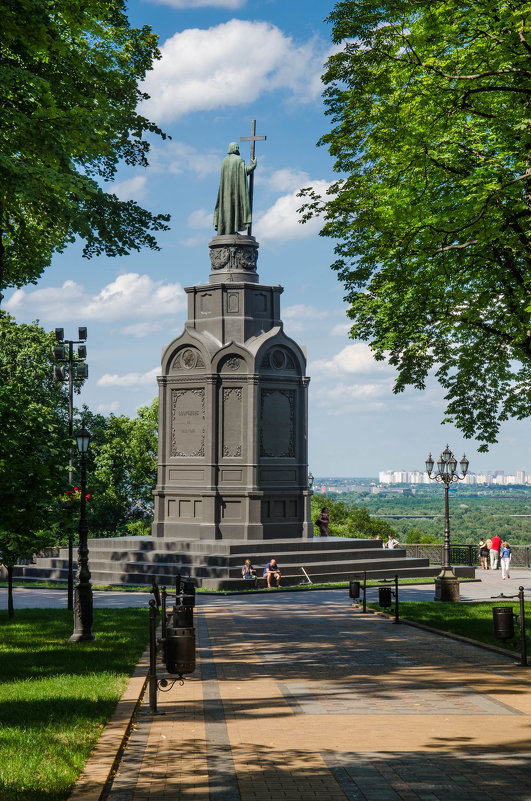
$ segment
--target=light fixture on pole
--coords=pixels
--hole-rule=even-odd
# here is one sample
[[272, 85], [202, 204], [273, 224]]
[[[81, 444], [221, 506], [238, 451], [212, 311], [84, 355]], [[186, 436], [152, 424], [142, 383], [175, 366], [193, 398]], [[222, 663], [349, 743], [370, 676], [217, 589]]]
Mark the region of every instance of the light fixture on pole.
[[459, 583], [450, 564], [450, 533], [449, 510], [449, 487], [451, 483], [464, 479], [468, 470], [469, 462], [464, 454], [459, 464], [462, 475], [457, 474], [457, 460], [447, 445], [437, 461], [438, 472], [432, 475], [434, 465], [434, 461], [430, 453], [425, 463], [427, 473], [429, 478], [443, 483], [445, 488], [445, 521], [442, 570], [435, 580], [435, 600], [446, 601], [459, 601]]
[[[68, 413], [69, 437], [73, 438], [73, 392], [75, 379], [84, 379], [88, 377], [88, 366], [80, 361], [87, 357], [86, 345], [82, 344], [87, 340], [87, 327], [78, 327], [78, 340], [69, 340], [64, 338], [64, 328], [55, 328], [55, 337], [58, 344], [53, 347], [54, 359], [59, 363], [54, 365], [53, 376], [55, 380], [63, 382], [68, 381]], [[73, 543], [72, 532], [69, 530], [68, 539], [67, 608], [73, 610]], [[72, 453], [70, 449], [68, 482], [71, 488], [73, 483], [72, 460]], [[74, 362], [74, 347], [77, 343], [77, 360]], [[68, 345], [68, 355], [65, 349]]]
[[78, 567], [77, 582], [74, 592], [74, 631], [68, 642], [75, 642], [96, 639], [92, 633], [93, 605], [92, 587], [90, 581], [91, 576], [89, 568], [88, 529], [86, 514], [86, 457], [89, 447], [91, 435], [82, 422], [82, 427], [76, 434], [76, 439], [78, 450], [81, 456], [80, 463], [80, 482], [81, 488], [79, 534]]

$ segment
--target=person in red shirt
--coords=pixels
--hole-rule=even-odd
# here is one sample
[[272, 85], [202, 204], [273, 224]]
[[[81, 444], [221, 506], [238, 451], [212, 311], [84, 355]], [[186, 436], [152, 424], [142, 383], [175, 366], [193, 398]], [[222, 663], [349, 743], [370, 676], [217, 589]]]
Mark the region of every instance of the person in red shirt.
[[500, 549], [502, 542], [501, 538], [496, 534], [492, 539], [490, 550], [490, 565], [492, 570], [498, 569], [499, 563]]

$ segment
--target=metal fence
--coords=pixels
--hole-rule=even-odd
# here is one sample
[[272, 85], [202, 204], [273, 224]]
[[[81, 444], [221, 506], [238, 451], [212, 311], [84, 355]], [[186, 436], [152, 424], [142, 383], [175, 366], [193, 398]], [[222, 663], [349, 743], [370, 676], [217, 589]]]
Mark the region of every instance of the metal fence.
[[[450, 545], [450, 562], [454, 565], [477, 566], [481, 564], [478, 545]], [[430, 564], [438, 565], [443, 563], [443, 546], [438, 544], [405, 544], [406, 556], [413, 557], [427, 558]], [[512, 556], [511, 563], [513, 567], [520, 567], [527, 568], [531, 566], [531, 546], [511, 546]]]

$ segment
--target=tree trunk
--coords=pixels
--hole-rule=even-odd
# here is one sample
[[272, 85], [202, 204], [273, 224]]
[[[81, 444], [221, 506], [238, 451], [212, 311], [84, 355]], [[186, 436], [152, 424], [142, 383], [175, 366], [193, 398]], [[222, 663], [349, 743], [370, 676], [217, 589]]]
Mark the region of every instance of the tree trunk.
[[11, 619], [14, 617], [13, 594], [13, 572], [14, 568], [11, 564], [11, 566], [7, 566], [8, 580], [8, 618]]

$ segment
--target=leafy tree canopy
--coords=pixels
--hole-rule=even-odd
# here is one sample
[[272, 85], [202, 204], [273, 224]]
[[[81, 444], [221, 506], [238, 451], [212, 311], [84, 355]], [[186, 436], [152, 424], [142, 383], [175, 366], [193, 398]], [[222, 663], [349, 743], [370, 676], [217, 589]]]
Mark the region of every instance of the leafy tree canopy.
[[130, 165], [146, 166], [149, 145], [144, 136], [149, 132], [165, 136], [158, 127], [136, 112], [137, 105], [145, 96], [137, 87], [159, 54], [156, 37], [147, 26], [131, 29], [125, 11], [125, 0], [0, 0], [1, 33], [0, 38], [0, 283], [0, 289], [35, 281], [50, 261], [54, 251], [60, 251], [77, 236], [85, 240], [84, 257], [105, 253], [110, 256], [123, 255], [143, 246], [158, 248], [153, 232], [167, 229], [168, 215], [153, 215], [131, 200], [124, 202], [102, 189], [97, 179], [112, 180], [120, 160]]
[[67, 399], [63, 385], [53, 380], [53, 364], [52, 355], [55, 337], [36, 325], [16, 324], [15, 319], [0, 311], [0, 562], [8, 568], [9, 584], [9, 612], [12, 617], [12, 567], [22, 557], [26, 557], [57, 540], [58, 535], [58, 502], [68, 479], [68, 428], [66, 420]]
[[485, 451], [496, 439], [501, 420], [528, 417], [531, 410], [531, 2], [496, 0], [349, 0], [337, 3], [329, 19], [339, 51], [327, 62], [325, 100], [333, 125], [320, 143], [328, 146], [340, 177], [331, 187], [324, 199], [306, 189], [305, 216], [323, 211], [326, 219], [322, 234], [337, 239], [335, 268], [346, 287], [353, 337], [368, 340], [377, 359], [386, 359], [397, 368], [395, 393], [409, 385], [422, 390], [432, 369], [446, 392], [446, 415], [469, 437], [476, 437]]
[[141, 407], [135, 417], [93, 414], [85, 407], [83, 414], [85, 424], [92, 434], [88, 459], [88, 489], [91, 496], [87, 509], [90, 536], [116, 536], [122, 534], [149, 533], [152, 519], [153, 497], [152, 492], [155, 486], [157, 470], [158, 398], [148, 406]]

